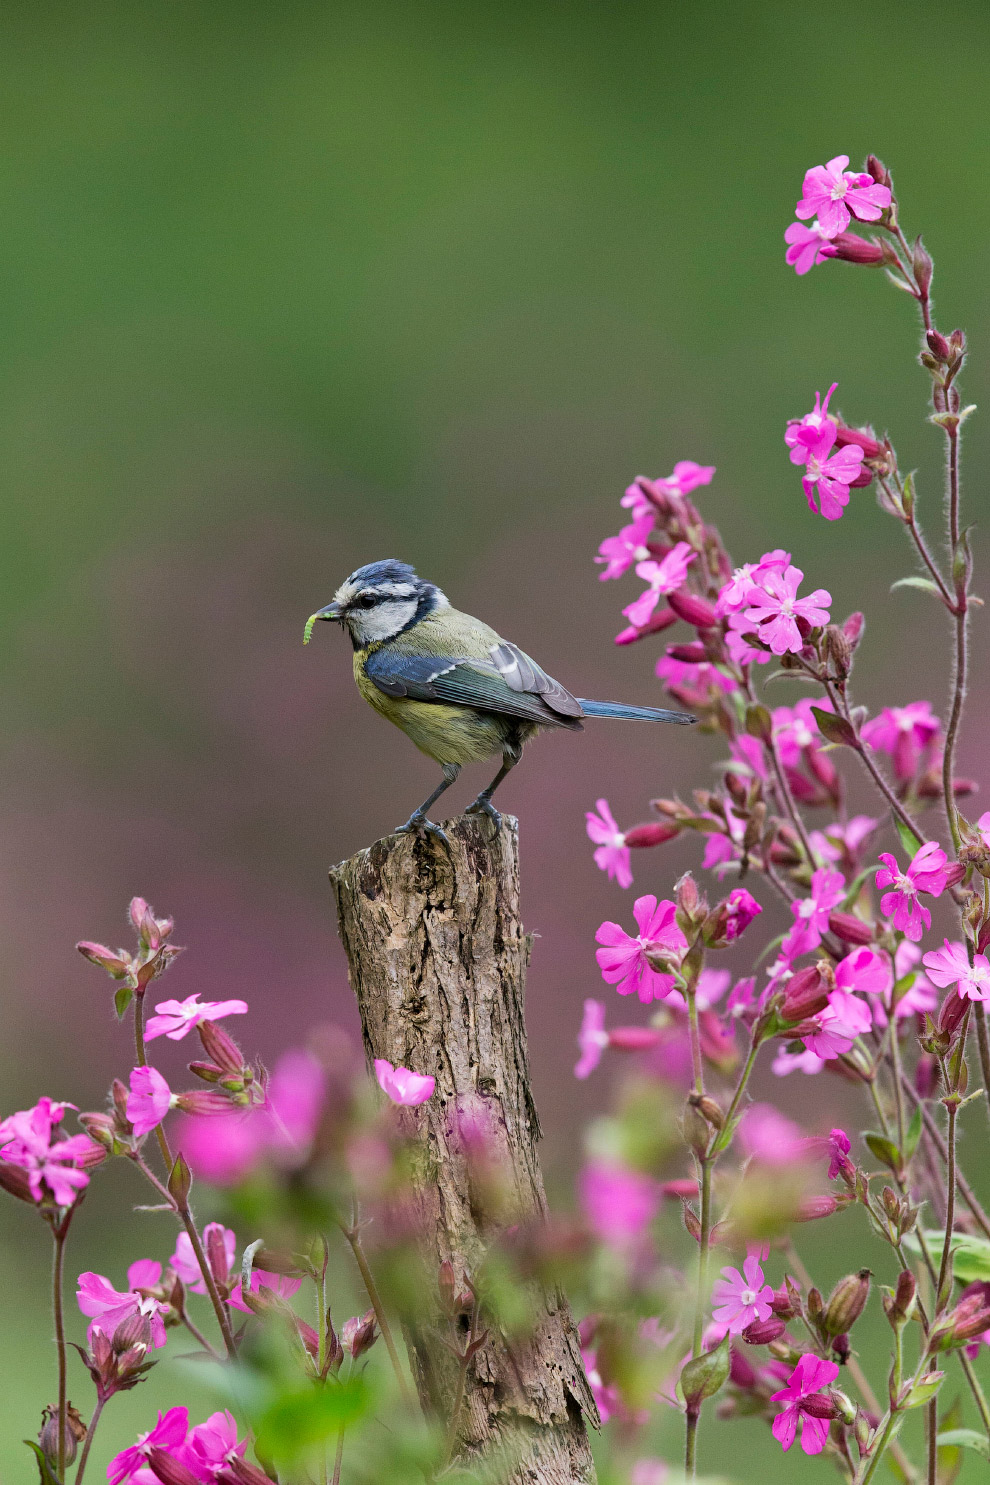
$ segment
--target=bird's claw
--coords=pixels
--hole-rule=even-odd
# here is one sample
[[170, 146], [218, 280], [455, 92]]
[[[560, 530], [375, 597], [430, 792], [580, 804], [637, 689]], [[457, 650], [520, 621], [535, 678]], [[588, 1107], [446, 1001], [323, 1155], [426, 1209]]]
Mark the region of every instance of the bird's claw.
[[419, 811], [415, 811], [406, 823], [396, 828], [394, 833], [398, 835], [409, 833], [420, 837], [433, 836], [445, 845], [450, 846], [449, 839], [442, 827], [430, 820]]
[[465, 813], [485, 815], [493, 821], [497, 832], [501, 828], [502, 816], [489, 799], [482, 794], [468, 807]]

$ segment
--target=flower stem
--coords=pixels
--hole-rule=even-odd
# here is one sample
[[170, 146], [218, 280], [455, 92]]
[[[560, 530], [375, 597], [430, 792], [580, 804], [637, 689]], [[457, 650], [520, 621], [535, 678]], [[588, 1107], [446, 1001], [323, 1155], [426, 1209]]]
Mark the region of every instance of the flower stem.
[[[941, 1159], [947, 1162], [948, 1154], [946, 1143], [930, 1111], [905, 1074], [902, 1074], [902, 1086], [914, 1105], [921, 1108], [924, 1128], [931, 1137]], [[990, 1239], [990, 1219], [967, 1181], [961, 1172], [957, 1172], [956, 1181], [959, 1192], [985, 1236]]]
[[178, 1214], [187, 1233], [214, 1309], [228, 1357], [232, 1359], [236, 1356], [236, 1346], [231, 1328], [229, 1315], [219, 1292], [206, 1255], [191, 1211], [186, 1200], [182, 1200], [178, 1207]]
[[387, 1349], [403, 1400], [407, 1407], [411, 1406], [412, 1400], [382, 1301], [361, 1241], [356, 1212], [355, 1219], [350, 1227], [341, 1222], [341, 1229], [351, 1249], [373, 1308], [378, 1325]]
[[82, 1485], [83, 1478], [94, 1436], [105, 1404], [108, 1399], [104, 1397], [98, 1397], [84, 1441], [75, 1479], [75, 1485]]
[[58, 1385], [57, 1426], [57, 1472], [59, 1480], [64, 1480], [65, 1470], [65, 1437], [67, 1418], [67, 1358], [63, 1306], [64, 1252], [72, 1211], [70, 1207], [62, 1221], [52, 1228], [54, 1242], [52, 1280], [52, 1302], [57, 1355]]
[[696, 1479], [696, 1474], [697, 1433], [700, 1416], [700, 1407], [689, 1407], [686, 1416], [685, 1467], [685, 1474], [688, 1479]]
[[954, 1221], [954, 1208], [956, 1184], [956, 1135], [957, 1105], [956, 1098], [950, 1095], [947, 1101], [948, 1122], [947, 1199], [945, 1230], [936, 1297], [936, 1315], [944, 1308], [951, 1292], [951, 1269], [950, 1258]]
[[703, 1096], [705, 1090], [696, 997], [696, 982], [692, 981], [685, 989], [685, 993], [688, 1005], [689, 1029], [693, 1073], [696, 1093]]

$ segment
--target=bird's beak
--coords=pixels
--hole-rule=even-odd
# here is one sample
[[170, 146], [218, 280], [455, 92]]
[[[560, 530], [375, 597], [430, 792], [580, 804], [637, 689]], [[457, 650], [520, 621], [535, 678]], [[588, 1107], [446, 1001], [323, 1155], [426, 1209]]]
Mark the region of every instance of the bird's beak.
[[340, 605], [335, 602], [332, 602], [310, 616], [306, 623], [304, 633], [304, 644], [308, 643], [311, 636], [313, 625], [317, 620], [332, 621], [341, 621], [342, 615]]

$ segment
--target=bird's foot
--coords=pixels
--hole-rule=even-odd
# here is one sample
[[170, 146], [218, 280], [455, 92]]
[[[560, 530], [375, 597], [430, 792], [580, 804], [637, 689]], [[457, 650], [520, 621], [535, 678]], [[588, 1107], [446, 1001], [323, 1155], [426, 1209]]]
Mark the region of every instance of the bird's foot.
[[416, 810], [410, 817], [406, 823], [396, 828], [394, 833], [398, 835], [409, 833], [417, 835], [422, 838], [432, 836], [449, 847], [449, 838], [440, 826], [426, 817], [421, 810]]
[[502, 821], [501, 813], [496, 808], [485, 794], [481, 794], [467, 809], [464, 813], [485, 815], [493, 821], [496, 831], [500, 829]]

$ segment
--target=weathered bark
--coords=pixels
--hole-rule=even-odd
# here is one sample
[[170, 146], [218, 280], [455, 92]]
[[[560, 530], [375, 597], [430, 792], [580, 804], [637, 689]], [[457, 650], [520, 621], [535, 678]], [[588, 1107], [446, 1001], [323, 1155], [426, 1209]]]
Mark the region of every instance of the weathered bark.
[[[523, 1007], [525, 974], [531, 942], [519, 923], [518, 822], [505, 816], [498, 832], [485, 817], [463, 816], [445, 824], [451, 848], [434, 839], [392, 835], [331, 870], [341, 934], [360, 1011], [366, 1054], [436, 1076], [436, 1092], [423, 1106], [399, 1111], [404, 1129], [416, 1146], [412, 1179], [423, 1255], [433, 1275], [447, 1258], [458, 1274], [477, 1274], [487, 1251], [504, 1223], [542, 1222], [547, 1210], [536, 1145], [541, 1132], [530, 1089]], [[589, 1485], [595, 1478], [584, 1420], [598, 1418], [583, 1370], [575, 1326], [564, 1295], [527, 1281], [525, 1288], [537, 1320], [523, 1339], [508, 1339], [488, 1317], [489, 1335], [469, 1368], [464, 1400], [456, 1422], [454, 1461], [482, 1478], [522, 1485]], [[429, 1413], [449, 1417], [455, 1395], [457, 1367], [431, 1318], [405, 1330], [421, 1400]], [[496, 1220], [478, 1185], [477, 1165], [465, 1136], [465, 1120], [487, 1128], [510, 1199]]]

